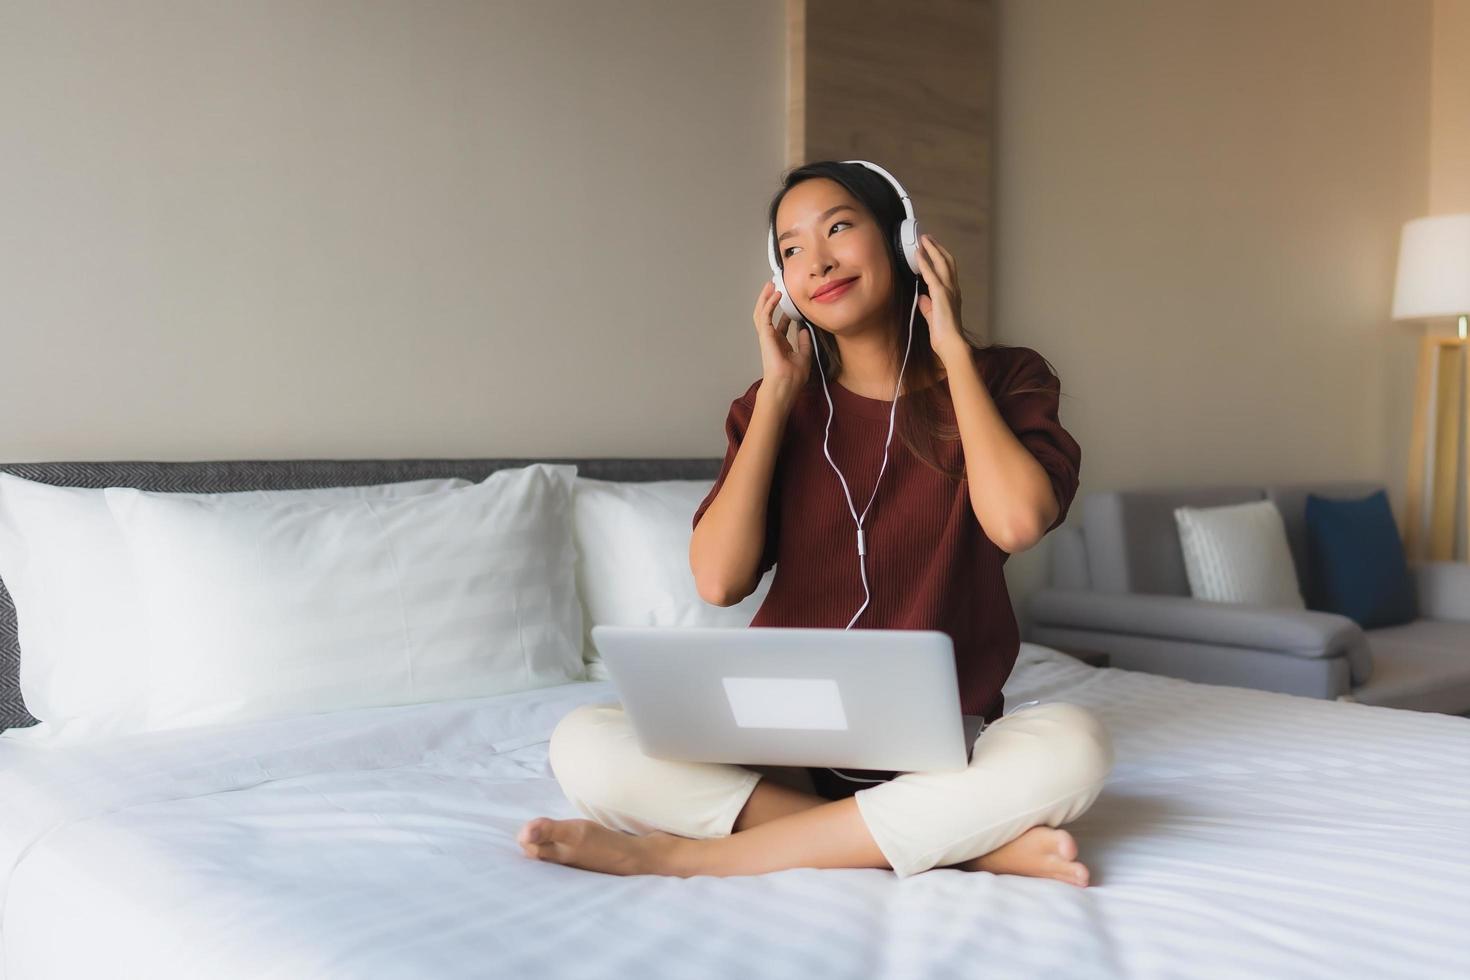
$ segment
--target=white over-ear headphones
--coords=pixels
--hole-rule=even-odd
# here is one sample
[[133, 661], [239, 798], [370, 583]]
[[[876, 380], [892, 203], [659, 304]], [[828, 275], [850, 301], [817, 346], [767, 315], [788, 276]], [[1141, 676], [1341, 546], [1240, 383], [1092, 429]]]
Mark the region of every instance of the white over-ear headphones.
[[[784, 274], [777, 260], [775, 228], [768, 229], [768, 259], [773, 272], [772, 281], [781, 296], [779, 308], [795, 322], [804, 324], [811, 335], [813, 355], [816, 359], [829, 409], [829, 415], [824, 440], [824, 454], [841, 483], [849, 510], [857, 527], [857, 549], [865, 598], [864, 602], [845, 627], [849, 629], [867, 607], [870, 599], [865, 568], [866, 543], [863, 523], [875, 497], [885, 469], [896, 417], [897, 399], [903, 383], [903, 376], [912, 342], [914, 313], [917, 307], [918, 292], [917, 283], [910, 317], [907, 344], [890, 413], [889, 428], [882, 462], [872, 495], [861, 516], [856, 512], [846, 480], [830, 455], [828, 437], [834, 410], [821, 362], [815, 330], [798, 310], [784, 281]], [[911, 271], [918, 275], [920, 270], [918, 255], [920, 232], [909, 197], [897, 180], [884, 168], [865, 160], [848, 160], [843, 163], [859, 164], [880, 174], [893, 186], [899, 196], [906, 215], [897, 232], [897, 244]], [[833, 774], [852, 782], [877, 783], [883, 780], [864, 779], [848, 776], [830, 767], [826, 767]]]

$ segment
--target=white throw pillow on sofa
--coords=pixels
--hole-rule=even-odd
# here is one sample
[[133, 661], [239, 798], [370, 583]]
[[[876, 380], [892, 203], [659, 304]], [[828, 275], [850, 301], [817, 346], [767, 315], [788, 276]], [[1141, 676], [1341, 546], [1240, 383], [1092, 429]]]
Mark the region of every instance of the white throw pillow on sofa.
[[150, 636], [146, 730], [386, 705], [494, 695], [583, 679], [581, 611], [575, 585], [576, 554], [570, 520], [575, 465], [536, 464], [494, 473], [480, 484], [404, 499], [239, 504], [217, 500], [181, 500], [131, 489], [108, 489], [105, 494], [133, 556]]
[[1274, 501], [1264, 500], [1206, 508], [1178, 507], [1174, 511], [1188, 579], [1193, 597], [1218, 602], [1245, 603], [1282, 607], [1305, 608], [1282, 516]]
[[775, 569], [768, 571], [752, 594], [735, 606], [721, 607], [706, 602], [698, 595], [688, 560], [694, 514], [713, 484], [713, 480], [607, 481], [578, 476], [576, 482], [574, 521], [579, 560], [577, 578], [586, 613], [584, 644], [590, 680], [606, 679], [607, 674], [589, 635], [593, 625], [747, 627], [770, 588]]
[[[101, 489], [55, 486], [0, 472], [0, 574], [15, 604], [21, 657], [19, 679], [23, 702], [41, 724], [11, 731], [7, 737], [36, 741], [125, 734], [141, 727], [146, 678], [146, 626], [127, 548]], [[472, 485], [466, 479], [448, 478], [371, 485], [287, 490], [159, 494], [166, 498], [240, 503], [408, 498]]]

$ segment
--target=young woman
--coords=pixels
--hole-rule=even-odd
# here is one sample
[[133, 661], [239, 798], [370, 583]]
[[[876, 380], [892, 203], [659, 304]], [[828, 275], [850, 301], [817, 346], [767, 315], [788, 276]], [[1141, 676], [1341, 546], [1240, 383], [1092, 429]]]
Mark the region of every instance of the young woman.
[[[1019, 635], [1001, 569], [1008, 555], [1027, 549], [1063, 520], [1079, 483], [1080, 448], [1058, 420], [1059, 381], [1041, 356], [1027, 347], [973, 346], [962, 329], [955, 259], [929, 235], [920, 242], [922, 294], [896, 237], [904, 212], [895, 186], [862, 164], [823, 160], [789, 172], [769, 209], [783, 282], [812, 331], [800, 326], [794, 346], [772, 281], [762, 288], [753, 313], [764, 375], [732, 403], [726, 425], [729, 446], [720, 475], [695, 514], [689, 562], [702, 598], [729, 606], [749, 595], [773, 565], [777, 573], [751, 626], [940, 629], [953, 638], [964, 713], [985, 716], [968, 768], [959, 771], [891, 773], [663, 761], [643, 756], [620, 705], [583, 705], [563, 718], [550, 738], [550, 765], [568, 799], [591, 820], [533, 818], [517, 839], [529, 857], [615, 874], [744, 875], [795, 867], [892, 868], [901, 878], [936, 866], [1050, 877], [1085, 887], [1090, 877], [1070, 833], [1059, 828], [1091, 807], [1114, 763], [1112, 743], [1099, 718], [1081, 705], [1046, 701], [1004, 715], [1001, 689], [1018, 655]], [[895, 399], [898, 435], [882, 462]], [[854, 513], [867, 534], [860, 568]], [[814, 333], [827, 386], [812, 368]], [[848, 482], [850, 499], [832, 469], [834, 462]]]

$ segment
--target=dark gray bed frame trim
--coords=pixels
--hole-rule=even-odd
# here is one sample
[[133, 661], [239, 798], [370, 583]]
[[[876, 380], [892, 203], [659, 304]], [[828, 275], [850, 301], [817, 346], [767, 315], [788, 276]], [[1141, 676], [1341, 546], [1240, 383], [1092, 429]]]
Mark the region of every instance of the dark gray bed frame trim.
[[[717, 477], [723, 458], [711, 458], [505, 458], [459, 459], [275, 460], [150, 462], [140, 461], [94, 462], [41, 462], [0, 464], [0, 470], [30, 480], [56, 485], [94, 488], [127, 487], [163, 492], [221, 492], [350, 486], [457, 477], [477, 482], [500, 469], [521, 467], [535, 463], [575, 464], [580, 476], [596, 479], [637, 482], [679, 479], [710, 479]], [[0, 729], [32, 726], [37, 720], [26, 710], [19, 688], [19, 650], [16, 612], [8, 591], [0, 581]]]

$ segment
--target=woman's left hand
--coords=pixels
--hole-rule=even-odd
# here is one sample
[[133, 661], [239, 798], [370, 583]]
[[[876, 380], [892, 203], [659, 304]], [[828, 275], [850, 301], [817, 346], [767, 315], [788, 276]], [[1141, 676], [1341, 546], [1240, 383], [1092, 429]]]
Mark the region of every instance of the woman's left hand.
[[929, 293], [918, 298], [918, 310], [928, 321], [931, 346], [942, 362], [954, 352], [968, 357], [969, 344], [962, 333], [960, 315], [961, 301], [957, 279], [957, 268], [953, 256], [929, 235], [925, 234], [920, 237], [919, 257], [920, 271]]

